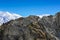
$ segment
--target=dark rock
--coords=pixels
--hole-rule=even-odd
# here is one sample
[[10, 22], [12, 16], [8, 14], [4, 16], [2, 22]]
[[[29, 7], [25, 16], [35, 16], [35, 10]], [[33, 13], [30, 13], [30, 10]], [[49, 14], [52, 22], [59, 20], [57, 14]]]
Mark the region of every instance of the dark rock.
[[29, 17], [21, 18], [14, 20], [8, 21], [10, 22], [5, 23], [1, 26], [0, 27], [0, 40], [59, 40], [60, 38], [60, 13], [58, 13], [54, 16], [50, 15], [51, 16], [46, 16], [45, 18], [45, 16], [42, 18], [37, 17], [39, 16], [30, 15]]

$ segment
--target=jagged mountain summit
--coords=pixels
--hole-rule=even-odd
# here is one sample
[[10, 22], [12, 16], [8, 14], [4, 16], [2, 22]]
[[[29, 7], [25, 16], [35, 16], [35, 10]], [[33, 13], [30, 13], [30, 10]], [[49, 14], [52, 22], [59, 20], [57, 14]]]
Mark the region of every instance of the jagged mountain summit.
[[37, 16], [32, 16], [34, 15], [30, 16], [24, 18], [22, 17], [15, 20], [12, 20], [6, 23], [5, 23], [1, 26], [0, 27], [0, 40], [60, 40], [60, 12], [59, 12], [55, 15], [45, 16], [41, 18]]
[[8, 22], [8, 21], [16, 19], [22, 17], [21, 15], [20, 17], [20, 15], [7, 12], [4, 12], [0, 11], [0, 25], [2, 25], [4, 23]]

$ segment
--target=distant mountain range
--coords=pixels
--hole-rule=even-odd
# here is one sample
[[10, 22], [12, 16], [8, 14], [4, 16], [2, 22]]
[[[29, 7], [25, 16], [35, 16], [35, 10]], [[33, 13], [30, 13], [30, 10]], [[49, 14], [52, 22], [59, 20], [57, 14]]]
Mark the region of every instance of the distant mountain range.
[[[0, 11], [0, 25], [2, 25], [2, 24], [7, 22], [11, 20], [14, 20], [23, 16], [13, 13]], [[43, 16], [47, 16], [51, 14], [43, 14], [41, 15], [35, 15], [38, 16], [42, 18]]]
[[19, 15], [14, 13], [4, 12], [0, 11], [0, 25], [2, 25], [2, 24], [7, 22], [11, 20], [14, 20], [18, 18], [23, 17]]
[[[38, 16], [31, 15], [27, 17], [20, 17], [19, 15], [17, 19], [15, 19], [16, 18], [16, 16], [13, 16], [14, 19], [16, 20], [12, 20], [6, 23], [5, 23], [0, 26], [0, 40], [60, 40], [60, 12], [57, 13], [56, 15], [49, 15], [49, 16], [44, 16], [41, 18]], [[5, 17], [6, 18], [6, 17]], [[19, 17], [20, 17], [20, 18]]]

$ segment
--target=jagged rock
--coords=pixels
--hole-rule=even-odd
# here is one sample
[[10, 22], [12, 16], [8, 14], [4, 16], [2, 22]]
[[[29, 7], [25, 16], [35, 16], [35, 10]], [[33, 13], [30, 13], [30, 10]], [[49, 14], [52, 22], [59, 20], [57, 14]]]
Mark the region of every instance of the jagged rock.
[[41, 18], [40, 18], [37, 16], [32, 15], [28, 17], [23, 18], [22, 16], [21, 18], [14, 20], [12, 20], [6, 23], [1, 26], [0, 27], [0, 40], [59, 40], [60, 38], [60, 30], [59, 32], [60, 28], [60, 20], [59, 22], [60, 18], [60, 13], [59, 13], [54, 16], [52, 16], [52, 15]]

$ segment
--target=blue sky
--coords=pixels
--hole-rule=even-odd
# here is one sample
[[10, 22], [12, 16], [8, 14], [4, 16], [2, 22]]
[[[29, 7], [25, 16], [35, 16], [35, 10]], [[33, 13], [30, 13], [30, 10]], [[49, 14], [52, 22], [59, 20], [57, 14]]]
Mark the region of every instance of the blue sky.
[[22, 15], [22, 16], [35, 15], [47, 14], [51, 14], [54, 15], [55, 13], [60, 11], [60, 0], [0, 0], [0, 11], [7, 11], [12, 13], [16, 13]]

